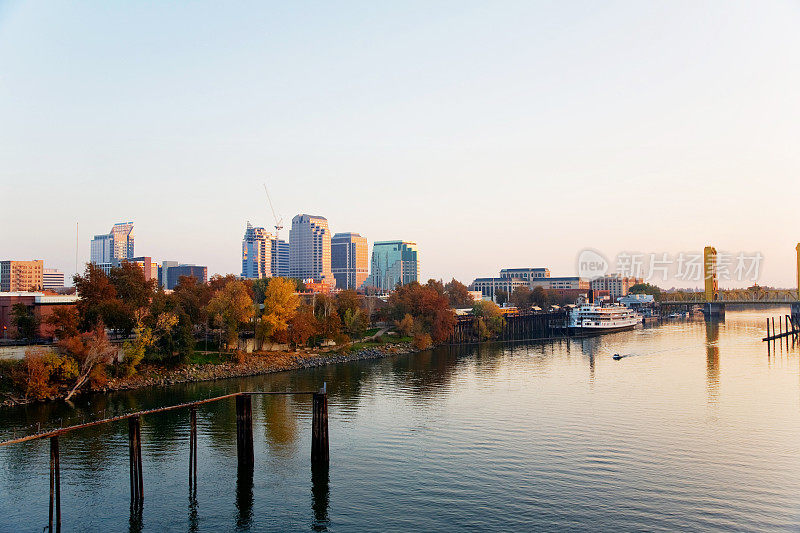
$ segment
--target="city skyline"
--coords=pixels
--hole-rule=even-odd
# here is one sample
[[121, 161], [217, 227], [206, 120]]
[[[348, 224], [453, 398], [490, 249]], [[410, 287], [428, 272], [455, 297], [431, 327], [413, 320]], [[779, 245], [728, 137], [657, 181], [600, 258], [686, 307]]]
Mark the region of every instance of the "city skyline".
[[[577, 254], [589, 247], [611, 258], [622, 252], [661, 253], [701, 252], [706, 247], [764, 255], [759, 284], [794, 287], [794, 247], [798, 240], [792, 207], [751, 207], [745, 199], [799, 196], [800, 102], [785, 88], [797, 86], [800, 7], [784, 1], [753, 8], [743, 3], [629, 3], [557, 5], [516, 1], [493, 7], [474, 2], [364, 6], [346, 4], [308, 9], [270, 3], [233, 6], [123, 5], [109, 11], [100, 4], [55, 5], [9, 2], [0, 7], [0, 146], [0, 192], [6, 198], [22, 184], [36, 203], [36, 217], [28, 201], [5, 204], [1, 223], [15, 227], [0, 242], [3, 258], [26, 260], [39, 258], [71, 277], [75, 269], [76, 221], [79, 225], [78, 269], [90, 259], [84, 242], [119, 219], [137, 221], [137, 249], [151, 257], [208, 265], [209, 273], [240, 273], [241, 229], [247, 220], [269, 229], [274, 223], [261, 187], [266, 180], [279, 214], [322, 213], [331, 221], [331, 231], [358, 231], [371, 241], [412, 238], [425, 253], [420, 278], [469, 280], [494, 274], [503, 265], [546, 265], [557, 276], [575, 275]], [[609, 214], [602, 224], [586, 224], [587, 218]], [[723, 288], [750, 284], [720, 282]]]

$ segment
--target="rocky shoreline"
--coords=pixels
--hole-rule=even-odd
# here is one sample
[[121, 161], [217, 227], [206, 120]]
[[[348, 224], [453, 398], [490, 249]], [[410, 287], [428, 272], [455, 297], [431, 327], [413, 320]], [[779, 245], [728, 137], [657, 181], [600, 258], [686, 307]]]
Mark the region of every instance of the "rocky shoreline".
[[[376, 359], [394, 355], [412, 354], [418, 351], [410, 343], [398, 343], [366, 348], [346, 353], [334, 352], [268, 352], [247, 354], [241, 363], [233, 361], [217, 364], [203, 364], [185, 365], [170, 369], [149, 364], [141, 365], [138, 373], [132, 377], [111, 379], [102, 389], [91, 390], [85, 389], [81, 393], [133, 390], [153, 386], [165, 386], [183, 383], [209, 381], [239, 377], [253, 376], [285, 371], [316, 367], [361, 360]], [[33, 403], [32, 401], [17, 399], [7, 399], [0, 403], [0, 407], [9, 407]], [[56, 400], [65, 397], [65, 392], [42, 401]]]

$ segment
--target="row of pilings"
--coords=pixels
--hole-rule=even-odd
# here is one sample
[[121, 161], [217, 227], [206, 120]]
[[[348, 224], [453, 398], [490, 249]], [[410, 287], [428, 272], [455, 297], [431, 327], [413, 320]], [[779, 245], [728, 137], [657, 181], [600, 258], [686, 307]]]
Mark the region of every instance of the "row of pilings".
[[235, 397], [236, 419], [237, 462], [240, 477], [248, 471], [252, 477], [254, 462], [252, 395], [312, 395], [312, 432], [311, 455], [312, 470], [317, 478], [326, 477], [329, 463], [328, 414], [327, 387], [323, 386], [319, 391], [255, 392], [240, 392], [193, 402], [143, 411], [95, 421], [56, 430], [0, 442], [0, 446], [15, 444], [46, 438], [50, 440], [50, 488], [49, 511], [47, 531], [61, 532], [62, 517], [61, 496], [60, 439], [72, 431], [128, 419], [128, 431], [131, 521], [141, 521], [144, 498], [144, 471], [142, 459], [141, 417], [167, 411], [188, 408], [190, 412], [189, 459], [188, 469], [190, 494], [196, 494], [198, 457], [197, 452], [198, 437], [197, 430], [197, 406]]
[[[537, 312], [508, 314], [504, 318], [504, 325], [498, 340], [532, 340], [554, 338], [561, 338], [567, 335], [569, 331], [566, 327], [567, 317], [567, 311], [555, 311], [551, 312]], [[458, 316], [450, 342], [456, 344], [479, 342], [484, 339], [480, 339], [476, 326], [475, 316], [470, 315]]]

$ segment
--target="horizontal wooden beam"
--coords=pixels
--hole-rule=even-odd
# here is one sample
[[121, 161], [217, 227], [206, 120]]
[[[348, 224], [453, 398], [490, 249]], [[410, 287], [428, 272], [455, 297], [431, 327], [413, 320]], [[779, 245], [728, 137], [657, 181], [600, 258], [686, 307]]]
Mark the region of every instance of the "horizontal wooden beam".
[[29, 441], [39, 439], [62, 435], [71, 431], [124, 420], [137, 416], [149, 415], [179, 409], [196, 406], [242, 395], [313, 395], [316, 391], [248, 391], [228, 394], [212, 398], [147, 410], [135, 412], [117, 416], [93, 421], [45, 432], [35, 434], [0, 442], [0, 446], [5, 446]]

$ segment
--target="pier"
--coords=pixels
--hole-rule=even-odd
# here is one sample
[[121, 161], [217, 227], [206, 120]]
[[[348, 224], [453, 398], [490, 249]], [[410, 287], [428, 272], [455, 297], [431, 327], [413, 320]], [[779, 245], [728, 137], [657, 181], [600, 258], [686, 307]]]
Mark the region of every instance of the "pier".
[[315, 476], [327, 479], [329, 462], [328, 417], [327, 385], [316, 391], [263, 391], [239, 392], [201, 400], [126, 414], [20, 437], [0, 442], [0, 446], [8, 446], [41, 439], [50, 439], [50, 490], [47, 531], [60, 533], [62, 520], [60, 461], [60, 439], [73, 431], [128, 420], [128, 440], [131, 517], [140, 521], [144, 499], [141, 429], [141, 418], [169, 411], [188, 409], [190, 413], [190, 428], [188, 474], [190, 494], [197, 490], [197, 407], [206, 404], [235, 398], [236, 421], [237, 461], [240, 480], [249, 474], [251, 481], [254, 463], [252, 408], [252, 395], [312, 395], [312, 424], [311, 465]]

